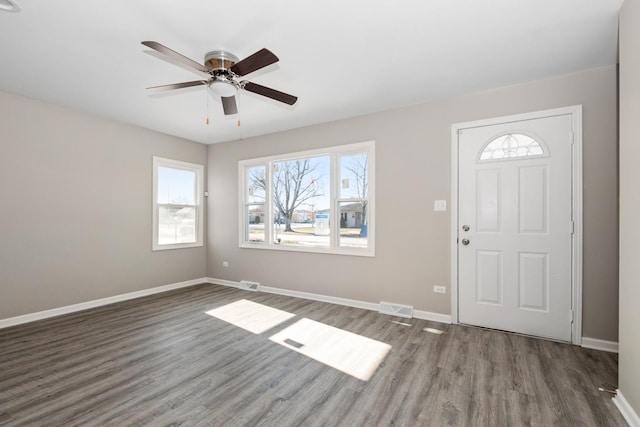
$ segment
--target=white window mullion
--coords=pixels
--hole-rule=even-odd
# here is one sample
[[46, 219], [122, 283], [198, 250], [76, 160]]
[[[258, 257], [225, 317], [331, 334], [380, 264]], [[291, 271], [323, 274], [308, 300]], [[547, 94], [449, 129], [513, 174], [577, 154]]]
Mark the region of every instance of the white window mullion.
[[274, 225], [273, 189], [272, 179], [273, 169], [273, 162], [267, 162], [265, 165], [266, 169], [265, 178], [266, 187], [265, 198], [265, 204], [267, 208], [265, 214], [265, 242], [271, 245], [275, 244], [273, 235]]
[[340, 223], [337, 211], [338, 204], [337, 201], [339, 193], [339, 188], [337, 183], [339, 179], [339, 155], [334, 153], [330, 157], [330, 178], [331, 182], [330, 189], [330, 204], [331, 208], [330, 223], [330, 247], [333, 249], [338, 247], [340, 228]]
[[238, 188], [239, 190], [237, 207], [238, 206], [240, 221], [241, 226], [239, 227], [238, 236], [239, 242], [241, 245], [247, 240], [247, 236], [248, 232], [247, 229], [248, 225], [245, 220], [246, 202], [246, 197], [247, 177], [246, 179], [247, 171], [247, 166], [242, 166], [244, 167], [239, 167], [238, 174]]

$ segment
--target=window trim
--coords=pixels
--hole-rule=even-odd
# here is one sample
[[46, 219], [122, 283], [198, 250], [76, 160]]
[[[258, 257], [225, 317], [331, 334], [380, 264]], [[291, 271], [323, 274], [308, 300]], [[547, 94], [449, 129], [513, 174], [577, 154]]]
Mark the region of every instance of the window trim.
[[[239, 160], [238, 165], [238, 243], [240, 248], [345, 255], [375, 257], [375, 141], [362, 142], [283, 154], [251, 159]], [[308, 247], [289, 245], [280, 245], [273, 243], [273, 230], [270, 226], [271, 220], [274, 216], [272, 197], [271, 173], [273, 163], [322, 156], [330, 156], [330, 205], [331, 213], [330, 217], [331, 231], [329, 241], [329, 247]], [[368, 153], [368, 195], [367, 248], [352, 248], [339, 246], [339, 234], [333, 224], [340, 224], [338, 208], [340, 203], [347, 200], [355, 202], [363, 199], [356, 198], [352, 199], [340, 199], [340, 176], [339, 159], [343, 155]], [[250, 242], [245, 240], [246, 233], [245, 206], [256, 204], [247, 202], [247, 188], [246, 172], [249, 167], [264, 166], [266, 170], [265, 178], [267, 190], [265, 196], [265, 242]]]
[[[197, 247], [204, 247], [204, 206], [203, 201], [204, 189], [204, 166], [199, 164], [192, 163], [171, 159], [155, 156], [153, 156], [153, 172], [152, 215], [153, 219], [152, 234], [152, 250], [157, 251]], [[195, 216], [196, 236], [196, 241], [188, 243], [159, 244], [159, 224], [158, 213], [160, 204], [157, 203], [158, 189], [158, 168], [164, 167], [194, 172], [196, 176], [195, 203], [196, 212]], [[178, 206], [192, 206], [190, 205], [175, 205]]]

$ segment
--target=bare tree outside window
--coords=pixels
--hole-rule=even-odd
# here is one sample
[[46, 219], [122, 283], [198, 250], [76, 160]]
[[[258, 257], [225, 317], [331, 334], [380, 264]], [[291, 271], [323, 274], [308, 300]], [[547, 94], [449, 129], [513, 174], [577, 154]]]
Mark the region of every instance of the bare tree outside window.
[[311, 158], [307, 159], [292, 160], [274, 163], [272, 178], [274, 207], [279, 218], [285, 219], [285, 231], [292, 231], [291, 224], [294, 212], [299, 207], [317, 197], [322, 195], [322, 187], [320, 182], [322, 177], [321, 164], [317, 159]]
[[[328, 158], [324, 156], [319, 158], [313, 158], [290, 160], [273, 163], [272, 180], [273, 204], [276, 222], [284, 221], [286, 232], [292, 232], [291, 223], [293, 219], [294, 212], [303, 205], [308, 205], [315, 198], [324, 196], [323, 176], [325, 173], [323, 163], [328, 162]], [[249, 188], [254, 188], [262, 191], [266, 189], [266, 178], [263, 169], [251, 169], [248, 174]]]
[[264, 202], [264, 195], [266, 191], [266, 186], [265, 167], [254, 167], [248, 169], [247, 173], [248, 187], [249, 193], [247, 197], [251, 202]]

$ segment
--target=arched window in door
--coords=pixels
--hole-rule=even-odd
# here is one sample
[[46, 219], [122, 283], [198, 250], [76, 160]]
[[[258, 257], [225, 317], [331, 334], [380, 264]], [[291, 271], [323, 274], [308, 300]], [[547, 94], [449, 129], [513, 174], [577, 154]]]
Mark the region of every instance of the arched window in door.
[[532, 137], [521, 133], [509, 133], [498, 136], [487, 143], [480, 152], [479, 161], [485, 161], [524, 157], [541, 157], [547, 155], [547, 151], [542, 144]]

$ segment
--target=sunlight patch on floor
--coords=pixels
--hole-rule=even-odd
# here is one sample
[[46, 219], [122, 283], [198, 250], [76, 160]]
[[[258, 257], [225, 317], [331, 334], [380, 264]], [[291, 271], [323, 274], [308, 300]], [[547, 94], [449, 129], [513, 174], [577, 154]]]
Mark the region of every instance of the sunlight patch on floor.
[[292, 318], [295, 314], [243, 299], [212, 310], [207, 311], [206, 314], [232, 324], [253, 333], [258, 334], [262, 333]]
[[368, 381], [391, 349], [390, 345], [305, 318], [295, 323], [272, 336], [269, 339], [286, 347], [361, 380]]
[[396, 321], [392, 320], [389, 322], [403, 326], [409, 327], [413, 326], [411, 324], [404, 322]]

